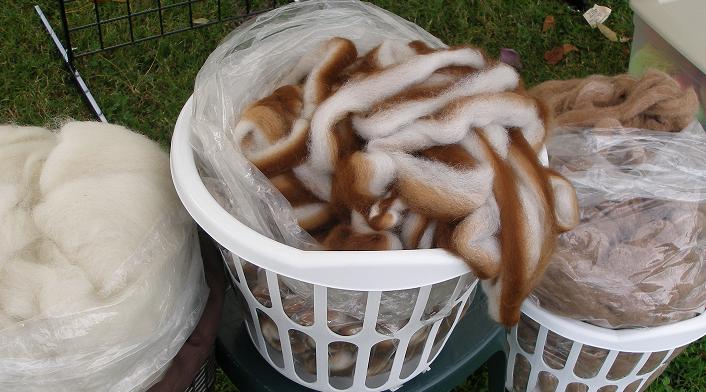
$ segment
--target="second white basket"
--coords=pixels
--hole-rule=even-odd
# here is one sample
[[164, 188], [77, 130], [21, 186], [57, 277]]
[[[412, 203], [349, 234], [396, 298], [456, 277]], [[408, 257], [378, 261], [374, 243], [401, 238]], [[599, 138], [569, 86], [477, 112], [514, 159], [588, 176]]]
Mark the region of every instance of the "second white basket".
[[664, 326], [648, 328], [616, 330], [603, 328], [552, 314], [528, 300], [523, 304], [521, 322], [507, 334], [510, 350], [507, 370], [506, 389], [516, 392], [532, 391], [553, 392], [631, 392], [643, 391], [687, 345], [706, 335], [706, 313], [692, 319]]

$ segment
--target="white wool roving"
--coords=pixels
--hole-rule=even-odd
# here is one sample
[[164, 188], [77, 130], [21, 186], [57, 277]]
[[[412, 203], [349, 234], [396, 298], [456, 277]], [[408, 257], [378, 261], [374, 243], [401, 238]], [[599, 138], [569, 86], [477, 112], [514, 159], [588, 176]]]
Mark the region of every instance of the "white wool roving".
[[[171, 183], [171, 178], [169, 174], [169, 161], [167, 156], [156, 143], [150, 141], [145, 136], [132, 132], [121, 126], [92, 122], [71, 122], [62, 127], [58, 136], [59, 142], [52, 152], [42, 172], [40, 183], [42, 192], [46, 193], [59, 184], [64, 184], [74, 179], [85, 177], [98, 177], [115, 173], [133, 173], [142, 176], [156, 176], [167, 182]], [[172, 190], [169, 194], [176, 200], [176, 193]]]
[[29, 209], [23, 207], [33, 203], [37, 197], [37, 179], [40, 173], [41, 166], [47, 155], [56, 143], [54, 134], [46, 129], [29, 127], [0, 126], [0, 269], [9, 260], [10, 256], [26, 246], [36, 238], [37, 234], [32, 223]]
[[142, 391], [156, 381], [193, 329], [203, 308], [207, 294], [193, 223], [180, 205], [171, 181], [168, 156], [153, 142], [120, 126], [90, 122], [70, 122], [55, 132], [40, 128], [0, 126], [0, 391], [46, 391]]

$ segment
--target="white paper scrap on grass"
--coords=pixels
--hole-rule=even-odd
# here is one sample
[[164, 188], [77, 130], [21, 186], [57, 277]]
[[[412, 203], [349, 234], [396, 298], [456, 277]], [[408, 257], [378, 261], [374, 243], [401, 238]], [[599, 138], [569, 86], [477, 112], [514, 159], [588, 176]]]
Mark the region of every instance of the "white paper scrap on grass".
[[602, 6], [595, 4], [592, 8], [586, 11], [583, 15], [585, 19], [591, 27], [596, 28], [598, 24], [601, 24], [607, 20], [612, 11], [609, 7]]

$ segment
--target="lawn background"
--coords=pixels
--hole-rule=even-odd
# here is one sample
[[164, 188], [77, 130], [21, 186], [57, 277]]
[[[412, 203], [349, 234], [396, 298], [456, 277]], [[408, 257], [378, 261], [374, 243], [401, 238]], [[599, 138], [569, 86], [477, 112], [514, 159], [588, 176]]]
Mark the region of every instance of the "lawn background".
[[[546, 80], [580, 77], [595, 73], [610, 74], [626, 72], [631, 44], [611, 42], [589, 27], [580, 15], [558, 0], [430, 0], [390, 1], [382, 0], [375, 3], [420, 25], [449, 44], [469, 43], [483, 48], [496, 57], [501, 47], [513, 48], [521, 54], [523, 65], [522, 75], [528, 87]], [[205, 59], [218, 43], [237, 23], [229, 22], [79, 59], [77, 65], [109, 120], [136, 130], [168, 147], [174, 122], [183, 104], [191, 93], [195, 76]], [[34, 2], [22, 0], [4, 2], [0, 18], [0, 87], [0, 123], [17, 123], [55, 127], [68, 119], [88, 120], [93, 118], [70, 79], [33, 9], [34, 4], [40, 5], [57, 29], [59, 25], [57, 1], [42, 0]], [[682, 391], [687, 392], [706, 391], [706, 340], [702, 339], [677, 358], [648, 391], [653, 392]], [[606, 24], [623, 37], [632, 35], [632, 15], [626, 1], [604, 0], [600, 3], [614, 10]], [[547, 65], [542, 57], [545, 52], [564, 43], [575, 45], [578, 49], [557, 65]], [[79, 22], [93, 11], [89, 0], [71, 2], [70, 17]], [[485, 373], [481, 370], [459, 387], [458, 391], [485, 391]], [[222, 392], [236, 390], [220, 372], [216, 390]], [[555, 27], [542, 33], [542, 25], [546, 15], [554, 15]], [[185, 23], [183, 14], [166, 18], [167, 27]], [[157, 27], [156, 21], [145, 19], [142, 26], [145, 33], [154, 32]], [[210, 18], [205, 6], [194, 10], [194, 18]], [[88, 37], [78, 37], [75, 44], [83, 49], [91, 43]], [[146, 7], [155, 2], [149, 0], [131, 0], [133, 5]], [[107, 7], [123, 7], [122, 3], [105, 0]], [[117, 29], [106, 33], [119, 38], [122, 33]], [[162, 0], [163, 5], [176, 1]]]

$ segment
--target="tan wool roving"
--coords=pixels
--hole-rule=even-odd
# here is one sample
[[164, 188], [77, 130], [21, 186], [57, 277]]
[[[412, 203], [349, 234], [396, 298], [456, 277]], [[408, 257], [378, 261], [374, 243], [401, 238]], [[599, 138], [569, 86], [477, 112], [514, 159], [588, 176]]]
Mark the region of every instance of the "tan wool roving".
[[698, 109], [698, 98], [693, 88], [683, 89], [672, 77], [658, 70], [649, 70], [639, 79], [626, 74], [614, 76], [593, 75], [582, 79], [546, 81], [529, 90], [530, 95], [543, 100], [555, 114], [556, 125], [562, 127], [624, 127], [662, 131], [677, 132], [682, 130], [694, 120], [694, 114]]

